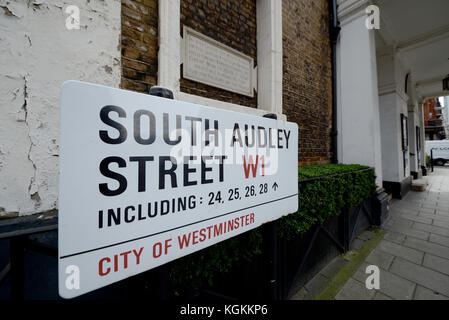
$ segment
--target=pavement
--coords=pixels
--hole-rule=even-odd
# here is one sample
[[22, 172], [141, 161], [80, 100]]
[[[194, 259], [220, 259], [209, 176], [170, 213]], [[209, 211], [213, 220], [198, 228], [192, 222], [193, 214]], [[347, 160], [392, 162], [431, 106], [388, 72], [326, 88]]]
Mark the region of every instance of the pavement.
[[[388, 221], [382, 227], [386, 232], [384, 237], [371, 252], [357, 270], [347, 281], [335, 296], [335, 300], [449, 300], [449, 167], [435, 167], [435, 171], [427, 177], [428, 185], [425, 191], [411, 191], [401, 200], [395, 200], [391, 203]], [[368, 265], [376, 265], [380, 272], [380, 289], [367, 289], [365, 283], [369, 274], [365, 272]]]

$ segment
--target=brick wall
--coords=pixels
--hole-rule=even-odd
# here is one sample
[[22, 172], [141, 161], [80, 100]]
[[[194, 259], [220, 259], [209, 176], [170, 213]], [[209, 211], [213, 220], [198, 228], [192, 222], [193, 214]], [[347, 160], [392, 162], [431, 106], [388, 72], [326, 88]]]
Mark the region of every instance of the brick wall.
[[[424, 120], [425, 126], [429, 126], [428, 121], [431, 120], [436, 120], [438, 115], [441, 114], [441, 110], [435, 110], [435, 107], [439, 107], [437, 98], [430, 98], [426, 100], [425, 100], [423, 106], [424, 104]], [[432, 118], [429, 117], [431, 112], [432, 114]]]
[[[181, 36], [183, 24], [197, 31], [245, 54], [253, 58], [255, 66], [257, 64], [256, 29], [256, 0], [181, 0]], [[185, 79], [181, 79], [180, 83], [181, 91], [196, 95], [256, 108], [257, 106], [257, 94], [252, 98]]]
[[[329, 17], [327, 0], [283, 0], [283, 109], [289, 120], [299, 124], [299, 165], [308, 165], [331, 162], [331, 141], [330, 136], [332, 116], [332, 92], [331, 47], [329, 39]], [[147, 93], [151, 86], [157, 84], [158, 20], [157, 0], [122, 0], [122, 30], [121, 34], [122, 52], [122, 73], [121, 88]], [[256, 27], [256, 0], [181, 0], [181, 36], [183, 24], [239, 51], [253, 58], [256, 66], [257, 62]], [[257, 96], [252, 98], [185, 79], [180, 80], [181, 91], [192, 94], [251, 107], [257, 107]]]
[[150, 87], [157, 84], [158, 56], [158, 0], [122, 0], [121, 10], [121, 39], [122, 71], [121, 88], [131, 90], [142, 92], [148, 92]]
[[329, 163], [331, 158], [331, 142], [330, 135], [332, 119], [332, 80], [331, 57], [331, 46], [329, 38], [329, 17], [327, 0], [284, 0], [283, 5], [283, 112], [287, 115], [288, 121], [297, 122], [299, 127], [299, 165], [308, 165]]

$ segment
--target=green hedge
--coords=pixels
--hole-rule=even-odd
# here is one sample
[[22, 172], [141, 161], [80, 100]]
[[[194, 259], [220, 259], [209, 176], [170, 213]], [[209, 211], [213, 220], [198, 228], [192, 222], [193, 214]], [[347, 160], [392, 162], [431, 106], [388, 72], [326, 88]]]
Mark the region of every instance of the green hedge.
[[[340, 214], [343, 209], [357, 206], [374, 193], [376, 188], [374, 170], [368, 167], [357, 165], [330, 164], [305, 167], [299, 167], [298, 171], [299, 183], [299, 208], [297, 212], [289, 215], [278, 220], [279, 235], [284, 238], [290, 239], [301, 235], [311, 228], [314, 224], [324, 222], [327, 218]], [[173, 262], [171, 277], [175, 292], [179, 294], [186, 289], [202, 286], [206, 284], [213, 285], [214, 275], [226, 273], [244, 261], [250, 261], [255, 256], [261, 253], [262, 239], [261, 228], [253, 230], [210, 247]]]
[[282, 218], [279, 222], [280, 235], [289, 239], [297, 236], [309, 230], [314, 224], [323, 222], [330, 217], [338, 215], [345, 209], [349, 209], [361, 204], [364, 200], [370, 197], [376, 190], [374, 170], [366, 166], [356, 165], [329, 164], [331, 165], [323, 165], [307, 167], [299, 167], [298, 172], [299, 179], [298, 210], [296, 213]]

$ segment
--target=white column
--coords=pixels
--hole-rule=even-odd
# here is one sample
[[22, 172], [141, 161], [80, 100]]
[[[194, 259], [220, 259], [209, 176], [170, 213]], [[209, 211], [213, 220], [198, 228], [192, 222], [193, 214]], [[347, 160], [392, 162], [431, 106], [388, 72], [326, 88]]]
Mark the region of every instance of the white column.
[[382, 177], [384, 181], [395, 182], [401, 182], [404, 178], [404, 170], [402, 145], [401, 136], [401, 112], [397, 105], [398, 97], [393, 87], [392, 92], [381, 92], [379, 99], [379, 107], [381, 127], [381, 137], [382, 159]]
[[413, 105], [409, 107], [408, 118], [408, 123], [409, 127], [408, 129], [409, 143], [410, 165], [410, 171], [413, 172], [419, 172], [420, 168], [418, 166], [418, 156], [416, 134], [416, 126], [419, 126], [417, 122], [418, 118], [414, 111], [414, 107]]
[[282, 77], [283, 73], [282, 66], [282, 1], [276, 0], [257, 0], [257, 69], [258, 87], [257, 92], [258, 104], [258, 108], [278, 114], [282, 114]]
[[421, 135], [420, 133], [421, 143], [421, 155], [420, 153], [421, 161], [421, 166], [426, 166], [425, 146], [425, 127], [424, 118], [423, 101], [418, 101], [418, 112], [420, 129]]
[[176, 97], [180, 90], [179, 78], [180, 80], [180, 56], [181, 52], [180, 45], [180, 0], [159, 0], [159, 41], [158, 64], [158, 85], [172, 90]]
[[[423, 146], [420, 139], [422, 127], [421, 124], [421, 116], [422, 110], [420, 110], [421, 106], [418, 100], [416, 90], [413, 79], [413, 73], [408, 73], [407, 80], [407, 94], [410, 98], [408, 103], [409, 117], [409, 134], [410, 166], [410, 170], [418, 173], [418, 178], [421, 178], [421, 161], [422, 153], [425, 152], [422, 147]], [[419, 128], [419, 136], [417, 133], [417, 128]], [[418, 146], [421, 147], [419, 152], [418, 150]], [[413, 157], [412, 153], [415, 154]]]
[[382, 159], [381, 152], [377, 76], [374, 31], [365, 27], [365, 1], [361, 1], [357, 8], [348, 13], [340, 7], [339, 17], [342, 27], [337, 48], [337, 95], [338, 147], [339, 163], [356, 163], [370, 166], [375, 168], [377, 186], [382, 187]]
[[[425, 136], [423, 123], [422, 122], [422, 104], [413, 98], [412, 105], [410, 105], [409, 118], [409, 141], [410, 153], [414, 153], [416, 156], [410, 156], [410, 167], [411, 171], [418, 172], [420, 178], [421, 176], [421, 165], [425, 165], [425, 147], [423, 143], [424, 137]], [[417, 132], [417, 128], [419, 128], [419, 138]], [[420, 150], [418, 153], [418, 145], [420, 145]]]
[[[417, 160], [411, 154], [416, 154], [412, 128], [414, 128], [414, 119], [413, 106], [409, 114], [408, 104], [411, 104], [410, 98], [405, 92], [405, 81], [407, 73], [402, 65], [400, 60], [393, 49], [388, 53], [378, 54], [377, 60], [378, 68], [379, 100], [379, 105], [381, 136], [382, 157], [383, 179], [384, 181], [401, 183], [404, 179], [409, 179], [411, 169], [411, 161]], [[401, 114], [407, 118], [407, 136], [408, 146], [406, 151], [403, 150], [402, 141], [402, 119]], [[404, 168], [404, 157], [406, 157], [406, 162]]]

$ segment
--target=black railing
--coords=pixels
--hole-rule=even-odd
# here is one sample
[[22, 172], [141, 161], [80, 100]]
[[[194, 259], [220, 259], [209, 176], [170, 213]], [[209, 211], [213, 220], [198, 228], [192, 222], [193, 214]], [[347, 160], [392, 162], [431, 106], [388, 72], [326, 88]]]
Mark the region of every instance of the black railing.
[[[303, 240], [298, 239], [298, 243], [304, 243], [296, 248], [295, 242], [283, 241], [281, 245], [285, 247], [280, 250], [285, 253], [281, 258], [283, 266], [281, 268], [283, 271], [282, 280], [282, 295], [278, 298], [287, 299], [294, 293], [293, 290], [298, 283], [304, 284], [309, 279], [313, 277], [319, 270], [313, 270], [304, 275], [304, 268], [315, 252], [323, 251], [322, 245], [336, 248], [336, 253], [327, 255], [327, 256], [321, 264], [325, 264], [335, 257], [338, 253], [343, 254], [350, 250], [351, 244], [355, 237], [369, 226], [377, 224], [373, 216], [374, 208], [373, 204], [374, 198], [368, 198], [363, 204], [351, 209], [346, 209], [337, 216], [329, 218], [323, 223], [314, 226], [302, 236]], [[288, 250], [299, 251], [295, 259], [291, 259], [292, 254], [285, 254]], [[323, 239], [319, 240], [321, 244], [317, 244], [317, 240], [320, 235]], [[317, 180], [313, 179], [302, 180], [301, 182]], [[333, 251], [328, 247], [327, 251]], [[312, 265], [311, 269], [315, 268]]]
[[22, 300], [24, 297], [24, 252], [26, 249], [57, 257], [57, 247], [47, 245], [30, 238], [30, 236], [57, 230], [57, 211], [33, 215], [25, 217], [19, 217], [6, 220], [0, 221], [0, 240], [10, 240], [10, 260], [0, 273], [0, 285], [10, 273], [11, 276], [11, 298], [15, 300]]

